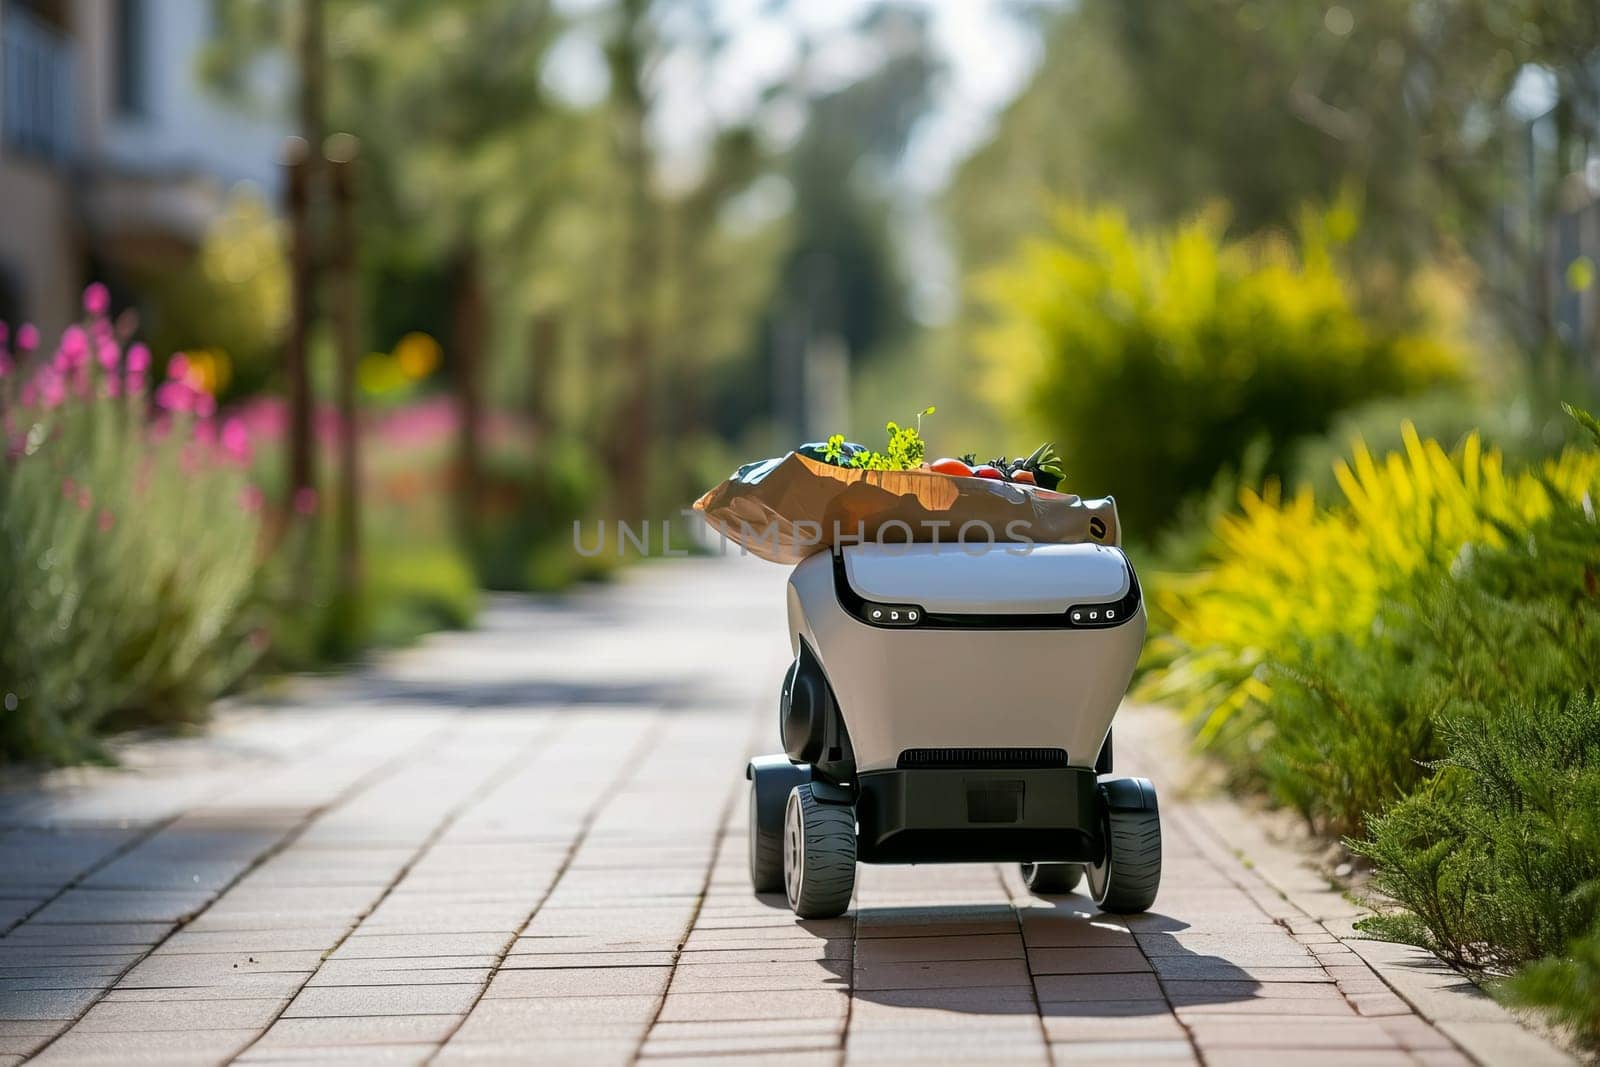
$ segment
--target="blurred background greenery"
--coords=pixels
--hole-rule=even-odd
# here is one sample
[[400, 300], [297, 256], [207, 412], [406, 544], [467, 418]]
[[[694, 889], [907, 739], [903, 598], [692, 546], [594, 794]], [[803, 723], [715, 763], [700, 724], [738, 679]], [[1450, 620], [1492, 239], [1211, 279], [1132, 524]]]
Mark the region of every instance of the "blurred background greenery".
[[[1600, 754], [1600, 544], [1592, 506], [1600, 465], [1582, 427], [1600, 381], [1600, 8], [1542, 0], [1183, 0], [1159, 6], [1115, 0], [849, 0], [0, 0], [6, 90], [0, 100], [0, 391], [7, 457], [0, 469], [0, 756], [65, 761], [93, 756], [104, 728], [195, 720], [227, 688], [471, 621], [482, 590], [554, 589], [616, 566], [572, 551], [574, 519], [670, 517], [735, 465], [838, 432], [860, 439], [928, 404], [931, 455], [1015, 455], [1056, 441], [1070, 491], [1116, 497], [1151, 596], [1154, 630], [1140, 686], [1183, 710], [1236, 786], [1300, 811], [1317, 834], [1348, 836], [1401, 908], [1381, 930], [1500, 974], [1542, 958], [1513, 988], [1595, 1036], [1600, 1028], [1579, 990], [1600, 980], [1600, 846], [1592, 817]], [[1527, 758], [1498, 768], [1484, 754], [1510, 746]]]

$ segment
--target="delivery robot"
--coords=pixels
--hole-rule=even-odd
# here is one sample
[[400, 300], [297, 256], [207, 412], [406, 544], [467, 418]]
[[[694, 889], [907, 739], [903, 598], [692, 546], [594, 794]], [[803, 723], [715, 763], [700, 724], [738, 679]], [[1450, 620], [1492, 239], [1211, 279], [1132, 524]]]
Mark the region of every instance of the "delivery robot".
[[756, 892], [784, 891], [799, 918], [836, 917], [850, 906], [856, 863], [1019, 862], [1029, 889], [1040, 894], [1070, 893], [1086, 875], [1091, 898], [1105, 911], [1128, 913], [1148, 910], [1156, 896], [1162, 864], [1156, 791], [1148, 779], [1112, 775], [1111, 722], [1132, 676], [1147, 626], [1136, 573], [1120, 547], [1096, 544], [863, 544], [835, 547], [807, 558], [792, 571], [786, 596], [794, 659], [782, 684], [778, 713], [784, 753], [749, 761], [749, 868]]

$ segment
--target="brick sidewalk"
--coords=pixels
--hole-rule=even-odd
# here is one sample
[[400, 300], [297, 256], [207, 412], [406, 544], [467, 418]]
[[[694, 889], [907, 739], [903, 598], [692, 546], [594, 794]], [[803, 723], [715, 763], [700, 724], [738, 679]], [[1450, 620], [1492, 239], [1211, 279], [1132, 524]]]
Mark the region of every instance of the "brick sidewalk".
[[[1156, 912], [1127, 921], [1099, 915], [1085, 898], [1031, 899], [1011, 867], [861, 867], [855, 907], [844, 919], [797, 923], [777, 898], [754, 898], [745, 873], [743, 757], [774, 746], [776, 690], [787, 658], [780, 568], [749, 562], [688, 561], [642, 567], [617, 586], [564, 601], [497, 601], [477, 633], [442, 636], [365, 674], [305, 685], [286, 706], [229, 708], [205, 737], [129, 745], [123, 769], [64, 772], [0, 796], [0, 1064], [281, 1063], [505, 1063], [986, 1061], [1253, 1064], [1452, 1064], [1472, 1061], [1403, 1002], [1356, 954], [1274, 891], [1210, 833], [1199, 810], [1165, 803], [1165, 876]], [[1119, 743], [1120, 767], [1163, 779]]]

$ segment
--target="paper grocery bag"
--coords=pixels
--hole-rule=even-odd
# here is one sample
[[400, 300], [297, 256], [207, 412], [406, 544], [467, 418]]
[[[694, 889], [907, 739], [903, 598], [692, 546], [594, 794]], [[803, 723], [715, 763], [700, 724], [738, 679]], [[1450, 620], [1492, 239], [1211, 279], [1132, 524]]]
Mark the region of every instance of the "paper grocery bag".
[[934, 542], [980, 546], [988, 542], [1023, 542], [1120, 544], [1121, 534], [1113, 498], [1087, 499], [1000, 480], [951, 476], [926, 470], [874, 471], [837, 467], [794, 453], [742, 467], [730, 478], [707, 492], [694, 504], [714, 530], [755, 555], [776, 563], [792, 564], [837, 544], [861, 543]]

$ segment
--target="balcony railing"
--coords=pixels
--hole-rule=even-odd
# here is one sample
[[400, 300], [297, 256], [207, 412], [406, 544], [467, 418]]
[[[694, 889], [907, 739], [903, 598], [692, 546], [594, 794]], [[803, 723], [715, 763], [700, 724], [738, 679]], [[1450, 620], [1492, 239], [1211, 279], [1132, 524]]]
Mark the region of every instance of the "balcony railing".
[[55, 29], [11, 4], [0, 18], [0, 136], [7, 152], [29, 155], [53, 162], [63, 161], [71, 155], [73, 136], [73, 71], [75, 59], [72, 43]]

